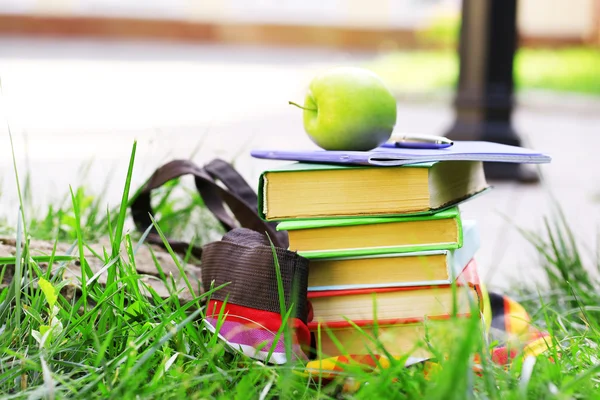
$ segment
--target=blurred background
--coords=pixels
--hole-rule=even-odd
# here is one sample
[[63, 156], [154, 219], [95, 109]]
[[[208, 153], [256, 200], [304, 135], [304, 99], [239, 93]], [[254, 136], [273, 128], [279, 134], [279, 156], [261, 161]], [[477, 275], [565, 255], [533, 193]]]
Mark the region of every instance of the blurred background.
[[[303, 130], [301, 112], [288, 105], [288, 100], [302, 102], [308, 82], [316, 73], [331, 66], [354, 65], [372, 69], [382, 77], [398, 98], [398, 130], [444, 135], [453, 124], [460, 66], [459, 43], [464, 3], [457, 0], [152, 0], [1, 0], [0, 5], [0, 75], [2, 90], [0, 113], [5, 121], [0, 138], [0, 218], [11, 223], [16, 220], [18, 203], [9, 135], [11, 131], [17, 167], [26, 185], [32, 214], [48, 212], [48, 205], [63, 201], [70, 185], [100, 196], [113, 207], [119, 202], [133, 140], [139, 140], [132, 186], [135, 190], [161, 164], [175, 158], [191, 158], [201, 165], [217, 156], [233, 162], [250, 183], [256, 183], [260, 172], [277, 162], [251, 159], [249, 149], [261, 147], [309, 148], [313, 146]], [[518, 0], [516, 21], [518, 44], [514, 59], [514, 109], [509, 120], [525, 146], [550, 154], [554, 161], [540, 167], [541, 184], [525, 185], [515, 181], [495, 182], [493, 192], [464, 205], [463, 212], [481, 222], [482, 246], [478, 260], [490, 286], [506, 286], [515, 280], [540, 276], [539, 255], [518, 229], [543, 233], [544, 218], [552, 214], [552, 198], [557, 198], [571, 227], [594, 260], [600, 192], [597, 149], [600, 145], [600, 0]], [[470, 16], [485, 29], [493, 16]], [[472, 35], [470, 46], [486, 40]], [[502, 46], [497, 37], [487, 47]]]

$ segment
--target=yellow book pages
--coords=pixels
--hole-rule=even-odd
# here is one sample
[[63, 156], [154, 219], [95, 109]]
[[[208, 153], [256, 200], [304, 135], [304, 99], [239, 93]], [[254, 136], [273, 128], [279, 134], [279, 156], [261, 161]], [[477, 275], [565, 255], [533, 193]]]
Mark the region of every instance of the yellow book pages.
[[417, 289], [411, 288], [390, 290], [378, 289], [376, 293], [372, 290], [356, 290], [357, 294], [335, 295], [334, 290], [324, 295], [309, 298], [313, 311], [313, 319], [316, 323], [337, 322], [349, 320], [356, 321], [372, 321], [376, 318], [380, 321], [414, 320], [426, 317], [434, 318], [452, 315], [454, 304], [458, 314], [468, 314], [471, 310], [471, 299], [477, 301], [478, 297], [476, 291], [471, 287], [457, 287], [455, 296], [451, 287], [433, 287]]
[[441, 220], [433, 220], [383, 223], [367, 225], [361, 225], [292, 230], [288, 231], [290, 250], [297, 251], [338, 250], [365, 248], [381, 248], [386, 247], [420, 245], [443, 243], [454, 243], [459, 241], [459, 232], [456, 219], [443, 219]]
[[435, 164], [430, 170], [428, 187], [430, 198], [430, 208], [437, 209], [448, 204], [480, 192], [488, 187], [483, 167], [483, 163], [471, 161], [449, 161]]
[[[425, 348], [420, 344], [425, 334], [425, 330], [423, 324], [409, 324], [405, 325], [380, 326], [376, 336], [372, 328], [365, 327], [360, 329], [368, 336], [364, 335], [354, 327], [327, 330], [323, 328], [315, 332], [315, 346], [320, 358], [337, 356], [346, 354], [369, 354], [370, 351], [374, 354], [381, 354], [383, 350], [378, 346], [383, 346], [386, 350], [392, 354], [404, 354], [409, 353], [416, 357], [422, 356], [426, 357], [429, 355]], [[336, 343], [336, 339], [343, 349], [340, 349]]]
[[299, 218], [387, 215], [397, 215], [428, 212], [459, 202], [483, 190], [488, 187], [481, 162], [467, 161], [437, 162], [428, 167], [419, 166], [350, 168], [304, 167], [289, 170], [267, 171], [262, 175], [260, 184], [261, 214], [268, 220], [283, 220]]
[[[435, 345], [451, 344], [454, 337], [464, 335], [463, 325], [470, 322], [470, 315], [478, 319], [484, 314], [486, 306], [478, 275], [476, 261], [472, 260], [458, 279], [461, 285], [454, 288], [446, 286], [440, 287], [395, 289], [363, 290], [345, 290], [331, 291], [319, 294], [309, 293], [309, 299], [313, 308], [313, 317], [308, 324], [309, 329], [315, 334], [315, 347], [320, 357], [324, 357], [348, 354], [368, 354], [368, 349], [376, 353], [381, 351], [376, 344], [382, 344], [391, 354], [402, 355], [417, 349], [420, 341], [427, 334], [428, 341]], [[377, 312], [373, 312], [373, 299], [376, 298]], [[343, 345], [341, 349], [336, 345], [336, 341]], [[458, 317], [452, 316], [455, 310]]]
[[358, 328], [351, 326], [344, 328], [336, 328], [330, 329], [323, 327], [311, 329], [315, 336], [315, 348], [318, 358], [334, 357], [349, 354], [353, 355], [370, 354], [385, 354], [385, 350], [395, 356], [410, 355], [414, 357], [427, 357], [431, 355], [425, 340], [439, 350], [444, 347], [450, 345], [456, 334], [464, 333], [463, 328], [467, 319], [462, 317], [454, 320], [426, 321], [428, 323], [387, 325], [378, 326], [376, 331], [373, 327], [366, 326]]
[[363, 285], [393, 283], [439, 281], [450, 279], [445, 254], [434, 254], [425, 256], [408, 256], [338, 259], [331, 259], [311, 260], [309, 265], [308, 286], [313, 287], [329, 286], [333, 284], [341, 286], [359, 284]]
[[396, 210], [426, 211], [429, 207], [429, 197], [427, 180], [428, 168], [367, 168], [363, 169], [340, 169], [266, 173], [266, 219], [293, 218], [336, 215], [374, 215], [383, 214]]

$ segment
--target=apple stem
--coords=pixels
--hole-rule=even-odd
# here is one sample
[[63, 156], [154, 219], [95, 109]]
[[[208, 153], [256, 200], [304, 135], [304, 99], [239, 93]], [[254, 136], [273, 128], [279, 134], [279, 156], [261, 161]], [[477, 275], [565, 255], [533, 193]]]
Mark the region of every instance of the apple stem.
[[293, 105], [301, 109], [311, 111], [317, 112], [317, 109], [307, 108], [304, 107], [294, 102], [291, 101], [287, 102], [291, 105]]

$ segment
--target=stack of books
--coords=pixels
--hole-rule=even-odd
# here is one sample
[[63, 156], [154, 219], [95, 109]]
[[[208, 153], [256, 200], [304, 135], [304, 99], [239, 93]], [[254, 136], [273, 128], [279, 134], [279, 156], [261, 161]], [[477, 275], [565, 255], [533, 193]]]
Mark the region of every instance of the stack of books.
[[488, 190], [482, 163], [477, 161], [442, 161], [390, 167], [331, 165], [299, 162], [262, 172], [259, 184], [259, 211], [263, 220], [280, 221], [276, 229], [288, 231], [290, 248], [309, 259], [308, 294], [313, 316], [308, 328], [315, 334], [315, 346], [318, 357], [389, 352], [395, 354], [425, 355], [427, 350], [419, 345], [426, 335], [430, 343], [437, 330], [443, 337], [444, 323], [452, 316], [465, 317], [483, 306], [475, 256], [480, 244], [477, 222], [462, 219], [458, 204]]

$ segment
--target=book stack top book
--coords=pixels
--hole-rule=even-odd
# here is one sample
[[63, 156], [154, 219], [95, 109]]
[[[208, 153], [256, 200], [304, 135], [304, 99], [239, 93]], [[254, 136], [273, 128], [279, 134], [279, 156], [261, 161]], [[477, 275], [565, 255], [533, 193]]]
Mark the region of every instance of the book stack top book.
[[481, 161], [455, 161], [414, 164], [398, 167], [345, 166], [329, 164], [296, 163], [263, 172], [259, 178], [258, 203], [259, 213], [263, 219], [270, 221], [351, 217], [426, 215], [449, 208], [482, 192], [488, 188]]

